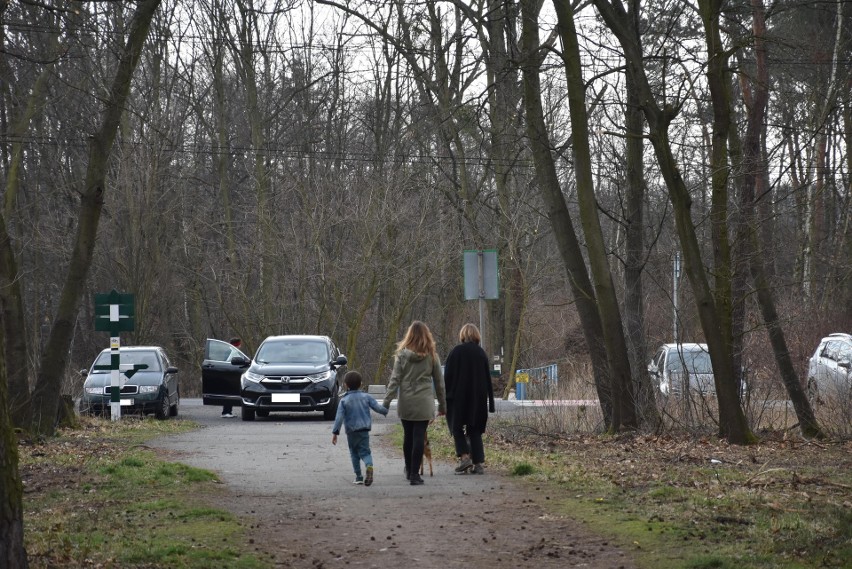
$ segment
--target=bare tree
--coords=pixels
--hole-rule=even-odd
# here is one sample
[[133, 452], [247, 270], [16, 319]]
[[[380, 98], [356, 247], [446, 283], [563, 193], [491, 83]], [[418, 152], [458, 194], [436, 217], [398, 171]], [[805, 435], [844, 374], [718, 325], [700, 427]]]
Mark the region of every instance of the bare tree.
[[41, 434], [53, 434], [55, 427], [55, 420], [61, 392], [61, 379], [67, 360], [68, 349], [92, 257], [106, 188], [106, 172], [115, 139], [128, 96], [133, 73], [138, 63], [153, 15], [159, 6], [161, 0], [142, 0], [131, 22], [128, 38], [120, 57], [108, 98], [106, 102], [99, 131], [94, 134], [90, 146], [85, 186], [81, 193], [81, 204], [73, 254], [66, 274], [61, 297], [45, 351], [42, 357], [32, 397], [32, 431]]
[[542, 109], [539, 70], [544, 55], [540, 41], [538, 19], [543, 0], [521, 0], [522, 18], [521, 48], [524, 59], [522, 65], [528, 136], [536, 168], [537, 177], [550, 221], [569, 278], [569, 282], [581, 321], [593, 368], [596, 388], [603, 412], [607, 429], [614, 427], [612, 420], [614, 403], [602, 323], [597, 309], [595, 292], [590, 279], [557, 174]]
[[[757, 226], [757, 204], [756, 191], [760, 180], [766, 177], [762, 132], [769, 95], [769, 78], [767, 66], [765, 8], [762, 0], [751, 0], [752, 24], [756, 76], [750, 81], [743, 72], [740, 76], [743, 96], [748, 113], [745, 137], [742, 143], [742, 163], [737, 181], [740, 195], [741, 217], [738, 233], [750, 266], [758, 303], [767, 329], [780, 375], [798, 418], [801, 431], [805, 436], [823, 438], [824, 434], [818, 423], [794, 366], [776, 307], [774, 298], [765, 267], [764, 254]], [[738, 139], [738, 134], [735, 130], [731, 135]], [[740, 146], [737, 139], [733, 144]]]
[[581, 221], [586, 241], [589, 264], [591, 268], [609, 367], [613, 406], [612, 420], [610, 430], [634, 429], [638, 426], [632, 377], [618, 301], [604, 243], [595, 195], [589, 144], [589, 133], [584, 81], [582, 75], [579, 46], [574, 21], [574, 12], [569, 1], [555, 0], [554, 5], [559, 23], [558, 28], [563, 45], [562, 59], [566, 72], [572, 131], [572, 148]]
[[623, 50], [628, 73], [632, 73], [649, 129], [651, 142], [654, 148], [661, 174], [665, 181], [673, 207], [680, 243], [684, 253], [685, 269], [691, 284], [700, 321], [710, 353], [719, 404], [719, 434], [734, 444], [745, 444], [754, 441], [754, 436], [749, 429], [739, 401], [730, 344], [725, 342], [725, 335], [721, 332], [725, 319], [721, 317], [702, 261], [700, 248], [690, 213], [692, 201], [673, 154], [669, 137], [669, 126], [677, 114], [677, 110], [669, 104], [661, 107], [657, 102], [648, 80], [641, 48], [632, 32], [631, 19], [620, 0], [593, 0], [610, 31], [616, 36]]
[[[6, 358], [0, 358], [0, 561], [4, 566], [25, 569], [29, 566], [24, 545], [23, 504], [23, 487], [18, 468], [18, 443], [9, 411], [9, 401], [7, 395]], [[0, 326], [0, 345], [4, 344], [4, 330]]]

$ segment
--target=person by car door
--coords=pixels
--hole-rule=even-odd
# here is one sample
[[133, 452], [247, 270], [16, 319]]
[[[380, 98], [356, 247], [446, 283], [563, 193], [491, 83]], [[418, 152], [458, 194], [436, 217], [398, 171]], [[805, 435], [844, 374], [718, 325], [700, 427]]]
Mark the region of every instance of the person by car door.
[[215, 339], [207, 339], [205, 346], [205, 352], [202, 364], [202, 397], [204, 405], [216, 405], [220, 406], [231, 405], [241, 405], [242, 400], [240, 394], [240, 378], [250, 363], [250, 358], [237, 347], [228, 342]]

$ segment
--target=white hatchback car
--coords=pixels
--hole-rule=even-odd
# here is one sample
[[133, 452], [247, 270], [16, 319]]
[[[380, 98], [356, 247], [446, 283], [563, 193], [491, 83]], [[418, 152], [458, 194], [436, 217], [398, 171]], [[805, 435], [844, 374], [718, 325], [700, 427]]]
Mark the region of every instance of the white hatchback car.
[[852, 335], [844, 333], [833, 333], [822, 339], [809, 361], [808, 372], [808, 391], [811, 398], [839, 397], [841, 401], [848, 401], [852, 395]]
[[688, 391], [695, 394], [710, 395], [715, 395], [715, 386], [712, 366], [708, 349], [706, 344], [692, 343], [668, 343], [659, 347], [648, 366], [648, 370], [654, 380], [659, 391], [664, 396], [682, 396], [686, 391], [687, 381], [689, 387]]

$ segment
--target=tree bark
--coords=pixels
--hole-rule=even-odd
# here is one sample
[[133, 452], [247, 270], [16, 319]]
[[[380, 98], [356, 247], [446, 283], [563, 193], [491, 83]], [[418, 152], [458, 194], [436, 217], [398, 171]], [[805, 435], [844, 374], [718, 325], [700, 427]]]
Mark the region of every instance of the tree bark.
[[[23, 138], [29, 130], [32, 119], [43, 105], [47, 91], [48, 80], [56, 64], [50, 63], [44, 67], [32, 87], [24, 112], [15, 122], [12, 134], [13, 140], [4, 196], [2, 218], [0, 222], [0, 303], [6, 341], [3, 349], [6, 357], [9, 406], [13, 424], [24, 429], [28, 423], [30, 407], [29, 363], [23, 293], [9, 225], [13, 220], [20, 182], [21, 167], [23, 160]], [[55, 49], [59, 46], [56, 36], [51, 36], [51, 47]]]
[[808, 437], [824, 438], [824, 434], [818, 423], [790, 355], [785, 336], [776, 308], [765, 265], [756, 218], [755, 190], [759, 185], [760, 180], [765, 177], [766, 164], [763, 158], [762, 138], [761, 133], [769, 97], [769, 79], [767, 67], [765, 39], [766, 32], [764, 0], [751, 0], [754, 42], [757, 76], [753, 86], [749, 85], [745, 77], [741, 77], [748, 113], [746, 134], [743, 144], [743, 167], [739, 177], [742, 233], [742, 240], [746, 250], [757, 295], [758, 304], [767, 329], [781, 378], [796, 413], [802, 433]]
[[[626, 79], [627, 103], [625, 109], [626, 150], [625, 155], [627, 178], [625, 217], [625, 259], [624, 280], [625, 286], [624, 315], [628, 352], [636, 389], [637, 409], [641, 423], [655, 429], [659, 423], [660, 417], [656, 404], [655, 392], [646, 366], [648, 355], [645, 326], [645, 311], [642, 280], [644, 269], [644, 205], [645, 195], [643, 126], [644, 121], [632, 76], [628, 75]], [[638, 0], [631, 0], [629, 11], [636, 41], [640, 43], [638, 5]]]
[[31, 428], [35, 434], [52, 435], [55, 429], [55, 421], [61, 390], [61, 380], [66, 364], [71, 340], [96, 241], [97, 231], [106, 191], [106, 178], [108, 163], [128, 96], [134, 71], [139, 61], [153, 16], [161, 0], [141, 0], [130, 26], [130, 33], [121, 55], [109, 93], [98, 132], [94, 134], [90, 144], [85, 186], [81, 194], [81, 204], [74, 247], [62, 290], [57, 311], [40, 364], [32, 399]]
[[602, 324], [597, 310], [595, 293], [590, 280], [580, 247], [558, 178], [542, 109], [539, 69], [541, 58], [539, 51], [538, 15], [542, 4], [541, 0], [521, 0], [522, 16], [521, 48], [523, 56], [522, 72], [524, 91], [524, 103], [527, 116], [527, 130], [536, 170], [536, 175], [561, 256], [566, 268], [592, 363], [595, 384], [607, 429], [611, 429], [614, 406]]
[[6, 372], [3, 382], [8, 385], [8, 407], [12, 424], [24, 428], [28, 424], [30, 407], [29, 380], [25, 321], [26, 317], [25, 313], [19, 272], [11, 237], [8, 232], [5, 217], [0, 213], [0, 314], [5, 340], [0, 346], [3, 351]]
[[[27, 555], [24, 546], [23, 508], [22, 504], [23, 488], [18, 467], [18, 443], [10, 417], [7, 394], [7, 384], [5, 358], [0, 358], [0, 566], [14, 568], [27, 569], [28, 565]], [[4, 343], [4, 331], [0, 326], [0, 346]]]
[[691, 218], [692, 200], [672, 151], [668, 128], [676, 113], [675, 109], [669, 105], [661, 108], [656, 102], [643, 66], [642, 52], [631, 31], [630, 20], [620, 0], [592, 0], [609, 29], [614, 33], [623, 49], [628, 73], [633, 74], [642, 109], [648, 123], [650, 139], [655, 150], [657, 161], [672, 203], [676, 227], [684, 257], [685, 270], [693, 290], [699, 319], [708, 345], [716, 384], [720, 410], [719, 435], [734, 444], [749, 444], [756, 439], [749, 429], [743, 412], [738, 402], [734, 377], [730, 344], [726, 343], [721, 332], [722, 322], [718, 314], [714, 296], [703, 264], [695, 227]]
[[572, 7], [568, 0], [553, 0], [558, 22], [558, 29], [563, 45], [562, 57], [566, 75], [572, 132], [574, 164], [581, 223], [585, 237], [590, 268], [592, 273], [597, 304], [610, 371], [610, 380], [613, 402], [613, 413], [610, 430], [634, 429], [638, 426], [634, 404], [635, 400], [629, 361], [619, 306], [597, 210], [589, 142], [588, 117], [585, 100], [585, 87], [582, 75], [581, 60]]

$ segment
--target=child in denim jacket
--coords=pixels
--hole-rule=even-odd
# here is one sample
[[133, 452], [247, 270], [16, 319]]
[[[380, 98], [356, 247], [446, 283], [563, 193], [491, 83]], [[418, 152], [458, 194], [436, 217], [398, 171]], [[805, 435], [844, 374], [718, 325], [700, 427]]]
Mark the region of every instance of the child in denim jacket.
[[[369, 394], [360, 390], [362, 379], [361, 375], [356, 371], [348, 371], [343, 378], [347, 389], [339, 404], [332, 430], [333, 434], [332, 443], [336, 445], [341, 425], [345, 425], [349, 449], [355, 476], [354, 484], [363, 484], [370, 487], [373, 480], [373, 465], [369, 441], [369, 433], [371, 429], [370, 408], [383, 415], [387, 415], [388, 409], [381, 405]], [[362, 477], [361, 470], [361, 463], [362, 459], [366, 467], [366, 477]]]

